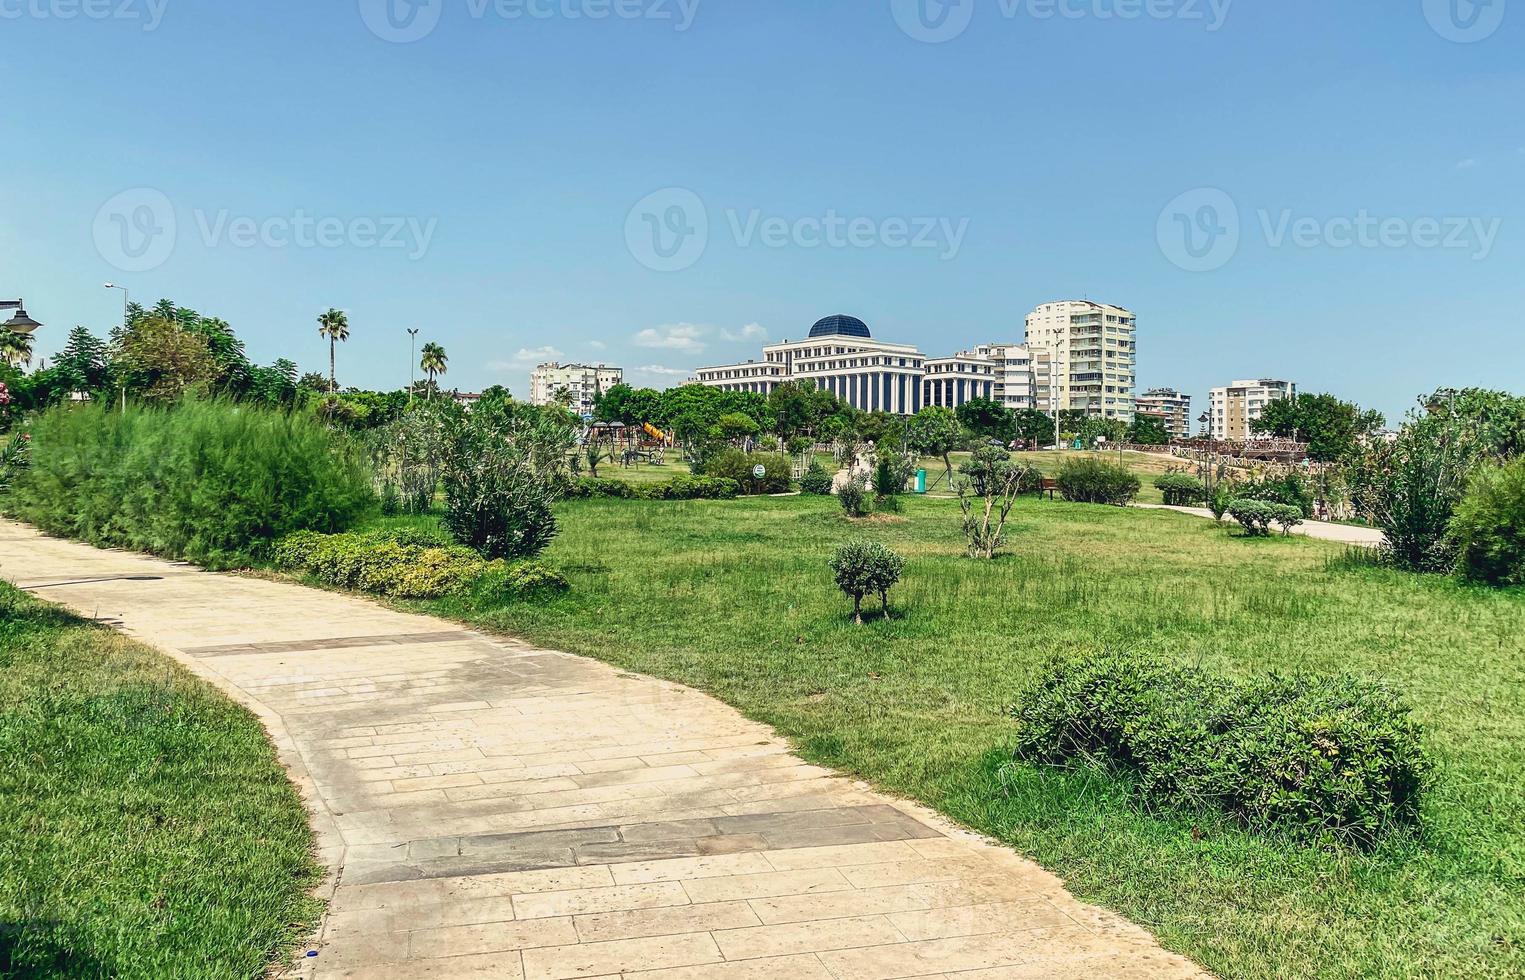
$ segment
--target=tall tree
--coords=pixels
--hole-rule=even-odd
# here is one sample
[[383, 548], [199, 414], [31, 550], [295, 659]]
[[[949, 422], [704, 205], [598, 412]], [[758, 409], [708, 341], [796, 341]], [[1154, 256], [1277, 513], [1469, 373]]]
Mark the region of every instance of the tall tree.
[[193, 387], [210, 382], [216, 377], [217, 367], [203, 335], [183, 328], [176, 320], [151, 315], [140, 319], [120, 334], [114, 359], [121, 367], [123, 385], [141, 397], [152, 400], [174, 400]]
[[448, 357], [444, 348], [438, 344], [430, 342], [424, 344], [421, 350], [420, 368], [426, 372], [430, 386], [429, 397], [432, 398], [436, 376], [447, 372]]
[[951, 488], [953, 481], [953, 469], [951, 463], [951, 454], [958, 444], [962, 431], [954, 411], [944, 406], [928, 406], [923, 408], [911, 418], [908, 436], [911, 448], [926, 455], [939, 457], [945, 465], [947, 479]]
[[318, 317], [319, 333], [330, 341], [330, 370], [329, 385], [330, 395], [337, 391], [335, 358], [336, 343], [346, 341], [349, 337], [349, 326], [346, 314], [342, 311], [331, 308]]
[[96, 337], [84, 326], [76, 326], [70, 331], [65, 348], [53, 358], [53, 365], [58, 376], [60, 387], [68, 392], [92, 392], [107, 388], [110, 378], [109, 350], [105, 342]]
[[1383, 418], [1378, 414], [1362, 411], [1355, 403], [1345, 402], [1330, 394], [1298, 394], [1289, 398], [1274, 400], [1265, 406], [1260, 417], [1251, 424], [1255, 432], [1285, 439], [1293, 439], [1306, 444], [1310, 458], [1317, 462], [1328, 463], [1348, 458], [1356, 452], [1361, 438], [1380, 425]]
[[966, 428], [977, 435], [1007, 441], [1011, 438], [1012, 418], [1011, 411], [993, 400], [981, 397], [971, 399], [958, 407], [956, 413], [958, 420]]

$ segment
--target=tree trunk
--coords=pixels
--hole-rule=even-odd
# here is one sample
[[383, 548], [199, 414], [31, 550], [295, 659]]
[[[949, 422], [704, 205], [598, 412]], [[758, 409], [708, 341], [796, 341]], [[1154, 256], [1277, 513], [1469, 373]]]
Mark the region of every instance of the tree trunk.
[[336, 348], [336, 339], [330, 336], [330, 395], [336, 394], [335, 346]]
[[861, 613], [862, 595], [854, 595], [854, 623], [860, 625], [864, 622]]

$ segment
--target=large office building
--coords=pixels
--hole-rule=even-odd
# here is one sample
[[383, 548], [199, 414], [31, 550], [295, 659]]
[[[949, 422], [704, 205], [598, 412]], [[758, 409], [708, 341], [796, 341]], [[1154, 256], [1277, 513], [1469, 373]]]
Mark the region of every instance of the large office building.
[[1025, 345], [1032, 351], [1044, 351], [1053, 361], [1049, 388], [1054, 404], [1038, 406], [1044, 409], [1079, 410], [1091, 415], [1130, 421], [1135, 411], [1136, 317], [1131, 311], [1119, 307], [1083, 300], [1046, 303], [1027, 315]]
[[1296, 396], [1296, 386], [1294, 382], [1272, 379], [1237, 380], [1230, 385], [1212, 389], [1210, 396], [1210, 436], [1217, 440], [1243, 441], [1258, 437], [1252, 430], [1252, 423], [1260, 417], [1266, 405], [1271, 401]]
[[539, 406], [552, 404], [561, 399], [568, 399], [570, 410], [582, 416], [591, 416], [596, 399], [605, 391], [623, 381], [623, 372], [621, 368], [603, 365], [565, 364], [552, 362], [538, 365], [531, 373], [530, 403]]
[[1153, 415], [1160, 418], [1169, 437], [1173, 439], [1186, 439], [1190, 438], [1191, 416], [1191, 395], [1182, 393], [1172, 388], [1153, 388], [1136, 397], [1136, 413], [1140, 415]]
[[1039, 401], [1032, 358], [1021, 345], [987, 345], [945, 357], [929, 358], [914, 346], [876, 340], [862, 319], [837, 314], [814, 323], [805, 340], [785, 341], [763, 347], [762, 359], [698, 369], [693, 379], [699, 383], [734, 391], [768, 394], [781, 383], [804, 381], [831, 392], [857, 409], [909, 415], [930, 404], [955, 408], [975, 398], [991, 399], [1013, 408], [1034, 407]]

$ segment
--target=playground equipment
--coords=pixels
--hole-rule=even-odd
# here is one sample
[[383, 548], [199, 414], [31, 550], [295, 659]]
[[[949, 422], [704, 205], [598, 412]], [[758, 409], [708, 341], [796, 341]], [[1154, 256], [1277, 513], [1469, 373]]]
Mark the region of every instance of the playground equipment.
[[643, 431], [652, 438], [666, 443], [670, 439], [668, 435], [648, 422], [642, 424]]

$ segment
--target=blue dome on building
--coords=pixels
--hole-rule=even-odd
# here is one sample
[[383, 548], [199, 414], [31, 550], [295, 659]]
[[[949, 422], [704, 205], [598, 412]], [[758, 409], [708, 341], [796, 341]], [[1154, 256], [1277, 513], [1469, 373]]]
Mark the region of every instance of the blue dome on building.
[[871, 338], [871, 334], [866, 324], [860, 319], [845, 315], [834, 315], [823, 318], [813, 325], [809, 333], [810, 338], [834, 336], [845, 336], [863, 338]]

